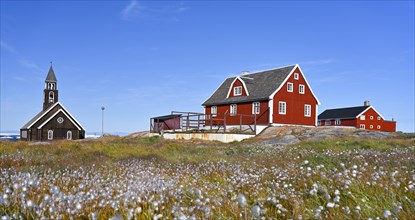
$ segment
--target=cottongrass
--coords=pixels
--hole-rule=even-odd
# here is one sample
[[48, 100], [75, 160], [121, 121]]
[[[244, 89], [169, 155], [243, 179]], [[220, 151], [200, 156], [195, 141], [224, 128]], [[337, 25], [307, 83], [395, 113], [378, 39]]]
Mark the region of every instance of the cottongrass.
[[[319, 151], [299, 146], [293, 146], [285, 148], [256, 148], [238, 152], [230, 156], [223, 156], [214, 161], [208, 159], [195, 162], [161, 160], [157, 157], [141, 158], [125, 158], [107, 161], [98, 165], [94, 163], [87, 163], [79, 167], [63, 166], [59, 169], [52, 169], [41, 164], [32, 165], [22, 170], [17, 166], [2, 165], [0, 173], [0, 219], [114, 219], [222, 219], [226, 218], [257, 219], [348, 219], [375, 219], [379, 218], [392, 219], [415, 219], [415, 169], [414, 164], [415, 158], [413, 148], [392, 148], [386, 151], [381, 151], [370, 149], [332, 150], [328, 149]], [[33, 155], [20, 152], [13, 154], [0, 154], [0, 160], [7, 161], [11, 164], [30, 164]], [[217, 148], [217, 152], [229, 151], [225, 148]]]

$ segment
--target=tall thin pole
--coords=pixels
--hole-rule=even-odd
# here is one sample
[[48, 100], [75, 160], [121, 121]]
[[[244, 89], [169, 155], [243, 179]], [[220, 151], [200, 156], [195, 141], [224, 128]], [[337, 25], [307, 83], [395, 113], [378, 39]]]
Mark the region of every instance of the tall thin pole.
[[104, 113], [105, 107], [103, 106], [101, 107], [102, 113], [102, 137], [104, 134]]

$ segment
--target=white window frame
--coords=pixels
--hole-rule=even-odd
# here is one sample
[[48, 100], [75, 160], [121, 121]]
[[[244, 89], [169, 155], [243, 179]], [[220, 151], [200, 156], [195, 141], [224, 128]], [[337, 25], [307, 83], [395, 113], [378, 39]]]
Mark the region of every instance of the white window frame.
[[230, 107], [230, 115], [233, 116], [237, 114], [237, 104], [231, 104]]
[[379, 125], [377, 125], [377, 129], [381, 129], [381, 126]]
[[375, 118], [372, 116], [370, 116], [370, 120], [373, 120]]
[[294, 73], [294, 79], [297, 80], [299, 79], [299, 74], [298, 73]]
[[286, 115], [286, 109], [287, 111], [286, 106], [286, 102], [280, 101], [278, 106], [278, 110], [279, 114], [284, 115]]
[[311, 117], [311, 105], [305, 104], [304, 107], [304, 116], [307, 117]]
[[72, 131], [67, 131], [67, 140], [72, 140]]
[[360, 124], [359, 128], [360, 126], [360, 129], [365, 129], [365, 124]]
[[287, 91], [289, 92], [293, 92], [293, 83], [289, 82], [287, 84]]
[[370, 129], [373, 129], [373, 125], [370, 125]]
[[365, 120], [365, 115], [361, 115], [360, 118], [360, 120]]
[[302, 84], [300, 84], [299, 87], [299, 93], [301, 94], [305, 94], [305, 86]]
[[252, 114], [260, 114], [260, 102], [253, 102], [252, 105]]
[[22, 138], [27, 138], [27, 130], [23, 130], [22, 133]]
[[48, 130], [48, 140], [53, 140], [53, 130]]
[[212, 116], [216, 116], [217, 114], [217, 106], [211, 106], [211, 114]]
[[377, 120], [381, 120], [381, 117], [379, 116], [377, 116]]
[[335, 121], [335, 125], [341, 125], [341, 119], [336, 119]]
[[331, 120], [325, 120], [325, 124], [326, 126], [330, 126], [331, 124]]
[[234, 96], [238, 96], [242, 95], [242, 86], [238, 86], [234, 87]]

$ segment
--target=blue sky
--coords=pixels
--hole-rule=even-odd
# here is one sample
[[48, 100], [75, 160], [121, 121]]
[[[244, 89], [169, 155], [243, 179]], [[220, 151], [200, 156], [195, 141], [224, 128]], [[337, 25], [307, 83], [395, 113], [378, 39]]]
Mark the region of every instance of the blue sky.
[[321, 102], [320, 111], [329, 108], [357, 106], [368, 100], [387, 119], [397, 119], [397, 130], [414, 132], [414, 83], [414, 1], [348, 1], [340, 2], [318, 1], [275, 1], [225, 1], [164, 1], [1, 1], [1, 114], [0, 131], [17, 130], [42, 109], [44, 83], [51, 60], [58, 80], [59, 100], [89, 132], [101, 132], [101, 106], [105, 106], [105, 132], [131, 132], [148, 130], [150, 117], [167, 114], [173, 110], [202, 112], [201, 103], [208, 98], [226, 77], [237, 75], [244, 70], [254, 71], [274, 68], [298, 63], [301, 67], [315, 93]]

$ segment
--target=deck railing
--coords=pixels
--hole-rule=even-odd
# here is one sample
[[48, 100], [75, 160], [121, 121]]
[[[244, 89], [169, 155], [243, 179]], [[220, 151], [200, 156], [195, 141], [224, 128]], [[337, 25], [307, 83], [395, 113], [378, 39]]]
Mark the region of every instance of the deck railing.
[[176, 123], [179, 124], [173, 129], [168, 130], [163, 128], [157, 121], [157, 119], [153, 118], [150, 119], [150, 132], [156, 133], [159, 132], [183, 132], [187, 133], [191, 132], [220, 133], [233, 133], [256, 134], [257, 129], [257, 125], [261, 124], [264, 125], [268, 124], [269, 108], [265, 109], [267, 110], [262, 111], [258, 114], [232, 114], [232, 115], [228, 113], [208, 114], [193, 112], [188, 112], [172, 111], [170, 115], [180, 115], [180, 122]]

